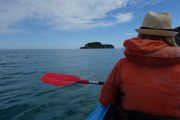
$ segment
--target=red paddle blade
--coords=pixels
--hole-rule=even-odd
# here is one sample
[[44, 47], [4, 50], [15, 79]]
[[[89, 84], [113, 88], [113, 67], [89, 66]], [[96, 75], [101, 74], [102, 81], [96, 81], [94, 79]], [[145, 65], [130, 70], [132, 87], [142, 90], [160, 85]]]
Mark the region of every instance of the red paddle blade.
[[54, 85], [61, 86], [65, 86], [73, 84], [81, 81], [79, 77], [71, 75], [67, 75], [54, 73], [46, 73], [41, 79], [43, 82]]

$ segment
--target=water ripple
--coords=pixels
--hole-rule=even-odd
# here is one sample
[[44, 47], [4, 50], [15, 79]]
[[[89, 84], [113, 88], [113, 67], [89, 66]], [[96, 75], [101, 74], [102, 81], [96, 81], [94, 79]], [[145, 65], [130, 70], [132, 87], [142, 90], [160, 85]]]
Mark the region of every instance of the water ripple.
[[14, 62], [9, 62], [7, 63], [0, 63], [0, 66], [4, 67], [5, 66], [14, 65], [18, 64]]

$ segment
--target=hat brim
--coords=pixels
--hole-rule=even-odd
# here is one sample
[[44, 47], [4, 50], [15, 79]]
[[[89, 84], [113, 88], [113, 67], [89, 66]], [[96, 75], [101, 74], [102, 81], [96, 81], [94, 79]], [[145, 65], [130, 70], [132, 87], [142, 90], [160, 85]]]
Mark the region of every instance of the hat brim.
[[162, 36], [173, 37], [177, 35], [178, 33], [179, 32], [169, 31], [162, 30], [150, 29], [136, 29], [136, 33], [137, 32], [141, 34], [150, 35]]

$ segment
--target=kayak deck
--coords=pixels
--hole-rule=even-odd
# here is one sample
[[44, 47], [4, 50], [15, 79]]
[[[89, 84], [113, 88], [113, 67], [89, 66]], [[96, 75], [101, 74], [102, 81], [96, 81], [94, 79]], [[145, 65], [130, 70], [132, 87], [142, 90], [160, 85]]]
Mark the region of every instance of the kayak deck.
[[86, 120], [110, 120], [109, 117], [108, 113], [110, 113], [110, 107], [111, 109], [110, 105], [109, 107], [104, 106], [100, 104], [95, 108], [95, 109], [89, 116]]

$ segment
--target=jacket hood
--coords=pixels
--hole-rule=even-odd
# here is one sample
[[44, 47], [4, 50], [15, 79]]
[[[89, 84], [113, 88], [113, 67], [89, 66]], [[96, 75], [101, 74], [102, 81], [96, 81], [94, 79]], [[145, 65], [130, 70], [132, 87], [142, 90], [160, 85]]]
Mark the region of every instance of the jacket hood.
[[165, 42], [157, 40], [147, 40], [139, 38], [131, 38], [133, 39], [129, 39], [124, 42], [125, 50], [125, 55], [130, 61], [141, 64], [155, 66], [163, 65], [180, 64], [180, 48], [176, 47], [172, 47], [165, 43]]

